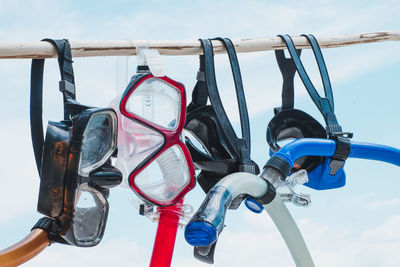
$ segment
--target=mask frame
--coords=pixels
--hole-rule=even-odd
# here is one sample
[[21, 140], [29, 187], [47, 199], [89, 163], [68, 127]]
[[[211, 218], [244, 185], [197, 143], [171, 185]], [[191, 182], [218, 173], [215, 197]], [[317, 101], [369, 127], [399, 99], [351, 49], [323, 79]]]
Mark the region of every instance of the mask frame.
[[[161, 146], [154, 151], [143, 160], [132, 170], [130, 172], [128, 180], [130, 186], [141, 198], [150, 203], [160, 206], [170, 206], [176, 204], [189, 191], [195, 187], [195, 178], [194, 169], [189, 151], [181, 139], [182, 130], [185, 124], [186, 115], [186, 95], [184, 85], [165, 76], [161, 77], [156, 77], [149, 73], [139, 73], [133, 76], [121, 98], [119, 105], [119, 110], [122, 115], [123, 116], [157, 133], [163, 137], [163, 142]], [[179, 92], [180, 98], [180, 112], [178, 121], [173, 129], [168, 129], [128, 111], [127, 104], [129, 98], [136, 89], [145, 82], [151, 79], [157, 79], [173, 87]], [[168, 149], [174, 146], [178, 146], [182, 153], [184, 160], [187, 165], [189, 178], [187, 183], [176, 196], [169, 200], [165, 201], [158, 200], [152, 197], [148, 194], [135, 183], [135, 180], [140, 173]]]
[[[31, 133], [36, 162], [41, 180], [38, 202], [38, 211], [48, 217], [52, 218], [52, 225], [49, 229], [50, 241], [85, 247], [97, 245], [101, 240], [104, 233], [108, 212], [108, 202], [109, 188], [120, 184], [123, 175], [110, 164], [109, 159], [116, 149], [117, 127], [117, 116], [111, 108], [92, 108], [78, 103], [75, 99], [75, 86], [70, 45], [67, 39], [60, 40], [44, 39], [56, 48], [61, 75], [60, 90], [63, 94], [64, 102], [64, 120], [59, 122], [49, 121], [45, 140], [43, 136], [42, 111], [42, 102], [44, 59], [34, 59], [32, 63], [31, 86]], [[109, 142], [103, 154], [97, 154], [102, 149], [92, 146], [104, 142], [102, 133], [109, 137]], [[81, 165], [84, 159], [98, 155], [97, 160], [88, 165], [85, 171], [81, 171]], [[92, 236], [83, 236], [79, 234], [79, 227], [88, 226], [87, 230], [93, 230]], [[85, 216], [85, 212], [98, 212], [98, 221], [90, 221], [89, 217]], [[80, 196], [87, 193], [86, 200], [90, 199], [84, 206], [80, 206], [84, 200]], [[94, 131], [89, 131], [90, 126], [95, 126]], [[87, 155], [83, 152], [92, 152]], [[97, 204], [91, 207], [93, 203]]]

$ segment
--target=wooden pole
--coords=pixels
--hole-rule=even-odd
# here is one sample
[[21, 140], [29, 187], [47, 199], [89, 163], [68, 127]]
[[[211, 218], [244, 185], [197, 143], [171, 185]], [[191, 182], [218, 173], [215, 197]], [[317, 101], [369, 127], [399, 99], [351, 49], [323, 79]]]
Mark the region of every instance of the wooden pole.
[[[70, 40], [73, 57], [113, 56], [121, 56], [136, 55], [136, 47], [147, 47], [151, 49], [157, 49], [160, 54], [169, 55], [197, 55], [203, 53], [199, 41], [153, 41], [133, 40], [111, 41], [76, 41]], [[47, 58], [56, 57], [56, 51], [50, 43], [44, 42], [0, 42], [0, 59]], [[384, 32], [378, 32], [332, 36], [328, 37], [317, 36], [317, 40], [322, 48], [330, 48], [384, 41], [400, 41], [400, 31], [386, 31]], [[279, 37], [269, 37], [265, 38], [243, 39], [233, 41], [237, 52], [254, 52], [261, 51], [276, 50], [284, 48], [284, 44]], [[310, 47], [305, 37], [297, 36], [292, 36], [297, 47], [302, 49]], [[213, 41], [214, 49], [214, 53], [224, 53], [225, 51], [221, 43], [217, 41]]]

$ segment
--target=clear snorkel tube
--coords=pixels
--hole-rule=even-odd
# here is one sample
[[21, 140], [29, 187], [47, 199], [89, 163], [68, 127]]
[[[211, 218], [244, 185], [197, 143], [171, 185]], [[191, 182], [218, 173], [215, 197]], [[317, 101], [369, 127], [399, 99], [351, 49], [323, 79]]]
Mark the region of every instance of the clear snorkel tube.
[[[224, 226], [224, 220], [226, 211], [232, 202], [243, 195], [250, 196], [255, 199], [259, 203], [263, 203], [262, 206], [269, 214], [280, 232], [288, 247], [297, 266], [302, 266], [306, 267], [315, 266], [302, 236], [296, 224], [279, 195], [276, 194], [273, 185], [267, 181], [270, 179], [264, 179], [249, 173], [238, 172], [227, 176], [215, 185], [208, 193], [206, 198], [185, 229], [185, 238], [189, 244], [198, 247], [207, 247], [216, 242]], [[281, 178], [279, 172], [273, 171], [264, 172], [264, 175], [272, 176], [266, 178]]]

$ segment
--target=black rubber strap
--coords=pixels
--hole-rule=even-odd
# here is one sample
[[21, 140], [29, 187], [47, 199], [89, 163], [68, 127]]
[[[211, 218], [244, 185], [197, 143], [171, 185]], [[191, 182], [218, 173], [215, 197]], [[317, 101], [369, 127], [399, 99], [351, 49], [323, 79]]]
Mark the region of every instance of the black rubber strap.
[[309, 34], [305, 36], [309, 42], [314, 53], [315, 58], [319, 69], [324, 89], [325, 97], [321, 97], [315, 88], [308, 75], [297, 53], [293, 41], [289, 35], [285, 34], [286, 35], [279, 35], [285, 43], [294, 62], [298, 73], [305, 86], [307, 91], [315, 104], [322, 114], [325, 120], [327, 127], [327, 133], [330, 134], [334, 132], [341, 132], [342, 130], [340, 126], [337, 121], [336, 117], [334, 113], [334, 106], [333, 95], [330, 81], [326, 66], [318, 43], [313, 35]]
[[227, 51], [231, 66], [231, 69], [233, 76], [235, 86], [240, 118], [242, 135], [243, 139], [245, 140], [248, 152], [250, 154], [251, 149], [250, 129], [248, 113], [244, 91], [241, 75], [239, 64], [236, 52], [233, 44], [231, 40], [227, 38], [221, 38], [219, 37], [214, 40], [218, 40], [223, 43]]
[[42, 98], [43, 90], [43, 79], [44, 59], [33, 59], [31, 67], [31, 80], [30, 111], [30, 118], [31, 136], [34, 154], [37, 167], [40, 177], [41, 173], [42, 154], [44, 142], [43, 126], [42, 115], [42, 106], [43, 96]]
[[200, 55], [199, 58], [199, 66], [200, 64], [199, 70], [197, 74], [197, 81], [195, 86], [192, 92], [192, 100], [190, 104], [189, 104], [187, 108], [187, 112], [190, 112], [199, 107], [207, 105], [208, 93], [205, 80], [205, 72], [204, 74], [205, 66], [205, 62], [204, 55]]
[[[58, 55], [58, 59], [61, 76], [61, 80], [65, 80], [74, 85], [75, 84], [72, 64], [73, 62], [72, 58], [71, 49], [68, 39], [62, 39], [58, 40], [50, 39], [47, 38], [42, 40], [43, 41], [49, 42], [53, 44], [56, 49]], [[75, 91], [71, 92], [67, 92], [69, 96], [73, 99], [75, 99]]]
[[[219, 122], [221, 125], [231, 147], [233, 147], [240, 159], [242, 164], [255, 163], [250, 160], [250, 149], [251, 145], [250, 140], [250, 130], [249, 121], [245, 97], [241, 77], [239, 64], [237, 59], [236, 52], [232, 43], [228, 38], [217, 38], [213, 40], [218, 40], [222, 42], [226, 48], [230, 60], [232, 73], [234, 80], [241, 122], [242, 135], [245, 142], [244, 145], [237, 136], [232, 126], [224, 109], [218, 92], [215, 74], [215, 69], [213, 49], [212, 44], [210, 39], [200, 39], [204, 53], [205, 78], [209, 97]], [[243, 149], [247, 150], [247, 152], [243, 153]], [[249, 156], [244, 159], [243, 156]]]
[[[70, 99], [75, 100], [76, 98], [74, 75], [72, 64], [73, 62], [72, 58], [71, 49], [68, 39], [53, 40], [55, 39], [43, 39], [42, 41], [49, 42], [55, 46], [58, 56], [58, 60], [60, 71], [61, 76], [61, 80], [59, 83], [59, 89], [63, 94], [64, 106]], [[65, 120], [69, 119], [69, 114], [65, 108], [64, 113], [64, 118]]]
[[205, 60], [205, 73], [206, 85], [210, 101], [223, 130], [228, 139], [227, 141], [237, 154], [239, 154], [236, 147], [235, 141], [237, 137], [233, 128], [223, 107], [217, 87], [215, 74], [214, 57], [212, 44], [210, 39], [200, 39], [203, 48]]
[[336, 141], [336, 146], [335, 153], [331, 158], [331, 160], [329, 164], [330, 169], [330, 175], [335, 175], [339, 169], [343, 168], [344, 164], [350, 153], [351, 145], [349, 138], [344, 137], [336, 135], [332, 138]]
[[35, 229], [41, 229], [45, 231], [49, 234], [49, 241], [63, 244], [70, 245], [69, 243], [62, 238], [57, 233], [58, 229], [58, 225], [55, 219], [48, 217], [41, 217], [43, 218], [39, 219], [37, 223], [32, 227], [31, 231]]
[[[38, 171], [40, 176], [42, 160], [42, 153], [44, 141], [42, 112], [43, 102], [43, 81], [44, 59], [33, 59], [31, 67], [31, 83], [30, 112], [31, 135], [35, 159]], [[61, 77], [60, 86], [60, 90], [62, 91], [64, 99], [64, 106], [70, 100], [75, 100], [75, 94], [74, 77], [72, 65], [72, 59], [70, 46], [67, 39], [60, 40], [44, 39], [43, 41], [49, 42], [55, 46], [58, 55], [58, 59]], [[69, 114], [64, 107], [64, 119], [69, 119]]]
[[[280, 110], [293, 109], [294, 107], [294, 78], [296, 71], [296, 66], [292, 58], [286, 58], [283, 50], [276, 50], [275, 55], [279, 68], [281, 72], [283, 81], [282, 90], [282, 105]], [[296, 52], [300, 58], [301, 50], [297, 49]], [[275, 114], [277, 114], [279, 110], [275, 110]]]
[[55, 231], [57, 229], [54, 229], [55, 220], [49, 217], [41, 217], [43, 218], [39, 219], [37, 223], [32, 227], [31, 231], [38, 228], [41, 229], [42, 229], [48, 233], [51, 233]]

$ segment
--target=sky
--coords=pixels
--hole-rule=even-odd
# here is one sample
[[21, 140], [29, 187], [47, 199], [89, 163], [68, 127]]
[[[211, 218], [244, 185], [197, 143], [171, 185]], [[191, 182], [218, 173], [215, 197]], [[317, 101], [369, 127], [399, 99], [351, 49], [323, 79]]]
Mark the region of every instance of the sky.
[[[10, 1], [0, 0], [0, 41], [38, 41], [44, 38], [67, 38], [71, 40], [193, 40], [218, 36], [236, 39], [266, 37], [286, 33], [294, 35], [306, 33], [322, 36], [392, 30], [400, 30], [400, 3], [394, 0], [344, 1], [323, 0], [319, 1], [207, 1], [125, 1]], [[346, 162], [347, 185], [343, 188], [326, 191], [316, 191], [301, 186], [300, 191], [311, 194], [312, 205], [306, 209], [287, 205], [297, 222], [317, 266], [400, 266], [400, 225], [399, 168], [383, 163], [352, 159]], [[323, 50], [334, 93], [336, 115], [344, 130], [354, 132], [354, 140], [383, 144], [400, 148], [398, 115], [400, 51], [398, 42], [383, 42]], [[39, 182], [30, 139], [29, 108], [30, 59], [0, 60], [1, 99], [0, 112], [0, 135], [2, 176], [0, 180], [0, 250], [22, 239], [41, 216], [36, 210]], [[157, 225], [138, 213], [131, 203], [136, 197], [130, 189], [115, 188], [109, 197], [110, 213], [104, 238], [98, 246], [91, 248], [79, 248], [57, 244], [52, 245], [24, 266], [148, 266]], [[289, 252], [267, 213], [253, 214], [242, 205], [238, 210], [227, 212], [224, 230], [220, 236], [215, 257], [215, 266], [295, 266]], [[268, 149], [265, 137], [266, 128], [273, 115], [273, 108], [280, 105], [281, 77], [272, 51], [238, 54], [249, 112], [252, 134], [252, 157], [261, 167], [268, 160]], [[122, 91], [129, 76], [135, 73], [136, 57], [75, 58], [74, 65], [78, 101], [85, 104], [102, 107], [107, 106], [116, 93]], [[56, 59], [46, 60], [44, 87], [44, 121], [62, 119], [62, 97], [58, 90], [59, 75]], [[198, 58], [194, 56], [163, 56], [164, 69], [168, 76], [183, 83], [186, 88], [189, 102], [198, 67]], [[229, 64], [226, 55], [216, 55], [217, 80], [223, 102], [230, 117], [238, 129], [238, 119]], [[192, 258], [192, 248], [183, 239], [183, 229], [179, 229], [172, 266], [208, 266]], [[322, 122], [322, 118], [302, 87], [301, 82], [296, 78], [296, 108], [302, 109]], [[314, 83], [320, 87], [319, 75], [310, 51], [303, 51], [302, 57]], [[197, 209], [206, 195], [197, 187], [186, 196], [185, 202]]]

